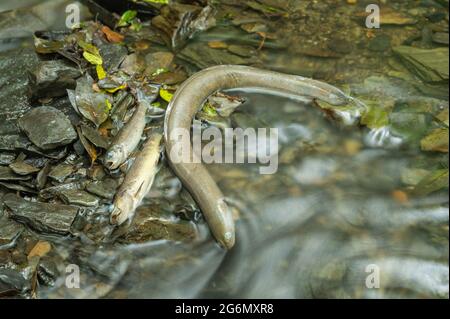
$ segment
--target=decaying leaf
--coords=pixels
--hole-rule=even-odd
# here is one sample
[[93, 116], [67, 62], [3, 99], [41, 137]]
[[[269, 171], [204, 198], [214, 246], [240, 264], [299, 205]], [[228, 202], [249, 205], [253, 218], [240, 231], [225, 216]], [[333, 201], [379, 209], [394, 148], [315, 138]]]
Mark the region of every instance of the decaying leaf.
[[107, 101], [112, 104], [112, 97], [107, 94], [103, 93], [95, 92], [93, 89], [93, 79], [87, 75], [77, 81], [77, 87], [75, 91], [75, 99], [76, 107], [80, 114], [92, 122], [97, 126], [101, 124], [108, 118], [110, 109], [109, 110]]
[[95, 147], [85, 138], [82, 131], [80, 127], [77, 127], [77, 131], [80, 141], [90, 157], [91, 161], [91, 165], [94, 164], [98, 157], [97, 151]]
[[39, 241], [32, 249], [28, 255], [28, 259], [30, 259], [34, 257], [43, 257], [48, 254], [51, 250], [51, 245], [49, 242], [45, 241]]
[[124, 40], [124, 36], [121, 34], [112, 30], [108, 27], [107, 26], [103, 26], [101, 30], [105, 35], [109, 42], [114, 43], [119, 43], [123, 41]]

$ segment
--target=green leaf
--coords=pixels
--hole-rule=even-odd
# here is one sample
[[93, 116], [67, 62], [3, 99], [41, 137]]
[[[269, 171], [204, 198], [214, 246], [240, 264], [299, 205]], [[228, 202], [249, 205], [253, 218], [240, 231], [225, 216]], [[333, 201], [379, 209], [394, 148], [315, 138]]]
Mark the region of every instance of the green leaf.
[[124, 12], [119, 21], [117, 24], [117, 27], [124, 27], [130, 24], [133, 19], [136, 18], [137, 14], [137, 11], [133, 10], [126, 10], [128, 11]]

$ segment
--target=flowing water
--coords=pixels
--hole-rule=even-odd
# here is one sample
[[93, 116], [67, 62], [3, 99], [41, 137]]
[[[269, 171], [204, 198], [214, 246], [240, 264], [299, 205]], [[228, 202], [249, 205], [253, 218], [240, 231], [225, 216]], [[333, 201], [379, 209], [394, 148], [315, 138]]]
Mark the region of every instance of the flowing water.
[[[449, 298], [449, 270], [448, 151], [424, 151], [421, 142], [432, 129], [448, 127], [448, 93], [432, 89], [406, 72], [392, 55], [380, 50], [362, 51], [363, 42], [354, 43], [350, 34], [371, 33], [363, 27], [350, 29], [351, 6], [342, 0], [341, 9], [322, 8], [319, 4], [298, 11], [311, 16], [306, 25], [289, 25], [275, 33], [284, 47], [263, 53], [262, 65], [275, 70], [319, 78], [343, 88], [359, 101], [349, 106], [334, 108], [308, 100], [295, 100], [266, 93], [238, 90], [227, 93], [247, 99], [230, 118], [226, 125], [245, 128], [278, 128], [279, 166], [276, 175], [260, 175], [258, 164], [215, 164], [207, 166], [234, 210], [236, 222], [236, 246], [227, 253], [214, 242], [197, 207], [165, 163], [161, 167], [152, 189], [137, 214], [150, 224], [133, 240], [114, 233], [112, 239], [100, 246], [84, 236], [71, 240], [55, 240], [55, 248], [60, 256], [59, 268], [63, 274], [68, 262], [81, 266], [81, 289], [67, 289], [65, 276], [60, 276], [52, 288], [40, 289], [38, 296], [44, 298], [58, 297], [85, 298], [105, 297], [122, 298]], [[338, 37], [353, 48], [342, 58], [325, 56], [348, 48], [305, 52], [304, 43], [311, 45], [321, 37]], [[194, 43], [203, 44], [212, 41], [243, 42], [242, 34], [227, 26], [220, 26], [196, 37]], [[415, 32], [410, 24], [400, 24], [383, 31], [391, 37], [392, 47]], [[406, 13], [426, 11], [427, 6], [403, 8]], [[447, 127], [435, 119], [447, 111]], [[292, 30], [311, 27], [310, 34], [300, 31], [301, 37]], [[372, 113], [374, 100], [382, 111]], [[168, 232], [166, 236], [153, 236], [151, 232]], [[107, 220], [106, 212], [97, 216], [97, 220]], [[175, 229], [164, 226], [174, 222], [180, 227]], [[341, 17], [335, 30], [336, 14]], [[371, 41], [371, 34], [363, 39]]]

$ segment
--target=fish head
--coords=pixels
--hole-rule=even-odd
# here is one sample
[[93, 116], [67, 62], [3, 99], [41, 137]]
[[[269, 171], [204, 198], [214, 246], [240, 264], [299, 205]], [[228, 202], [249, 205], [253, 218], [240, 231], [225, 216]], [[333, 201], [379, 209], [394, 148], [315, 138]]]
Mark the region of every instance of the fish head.
[[115, 145], [110, 148], [106, 153], [103, 160], [104, 164], [107, 168], [111, 170], [116, 169], [126, 160], [125, 155], [123, 148], [117, 145]]

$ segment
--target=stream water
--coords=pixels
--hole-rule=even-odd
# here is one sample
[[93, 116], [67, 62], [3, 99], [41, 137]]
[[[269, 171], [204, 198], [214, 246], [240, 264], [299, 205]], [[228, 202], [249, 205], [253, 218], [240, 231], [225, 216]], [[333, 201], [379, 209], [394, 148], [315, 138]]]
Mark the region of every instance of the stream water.
[[[269, 69], [315, 77], [340, 87], [359, 100], [359, 104], [335, 108], [308, 100], [295, 100], [263, 93], [235, 90], [227, 93], [247, 99], [229, 119], [226, 125], [245, 128], [278, 128], [279, 168], [275, 175], [261, 175], [256, 164], [215, 164], [207, 166], [234, 210], [236, 222], [236, 246], [227, 253], [215, 243], [196, 205], [164, 162], [148, 195], [138, 213], [154, 232], [170, 232], [169, 241], [143, 230], [138, 239], [115, 236], [113, 242], [95, 243], [84, 237], [66, 239], [37, 236], [52, 241], [60, 257], [58, 268], [63, 271], [52, 287], [40, 287], [38, 297], [101, 298], [417, 298], [449, 298], [449, 269], [448, 151], [424, 151], [423, 139], [437, 129], [448, 129], [448, 91], [434, 90], [413, 76], [387, 51], [412, 36], [415, 26], [399, 22], [381, 31], [392, 39], [387, 49], [363, 50], [364, 41], [371, 42], [372, 34], [355, 43], [353, 37], [369, 31], [362, 27], [356, 28], [348, 21], [355, 18], [350, 5], [343, 1], [338, 10], [317, 5], [303, 8], [297, 1], [288, 1], [291, 6], [298, 5], [305, 16], [311, 15], [304, 25], [288, 25], [274, 33], [279, 41], [267, 40], [283, 44], [282, 48], [264, 51], [258, 63]], [[222, 25], [197, 36], [192, 43], [204, 45], [212, 41], [243, 42], [242, 34]], [[325, 56], [348, 50], [334, 43], [333, 49], [304, 49], [318, 40], [318, 32], [324, 37], [337, 37], [352, 48], [343, 58]], [[81, 289], [68, 288], [64, 269], [69, 264], [80, 265]], [[398, 5], [398, 11], [420, 19], [427, 6], [410, 7]], [[12, 42], [3, 41], [0, 51], [10, 52]], [[447, 111], [447, 125], [436, 119]], [[176, 222], [180, 228], [173, 229], [163, 225]], [[328, 20], [322, 13], [335, 10]], [[152, 216], [157, 216], [158, 224], [152, 224]], [[301, 30], [311, 25], [309, 34]], [[379, 109], [373, 107], [374, 101], [378, 103]]]

